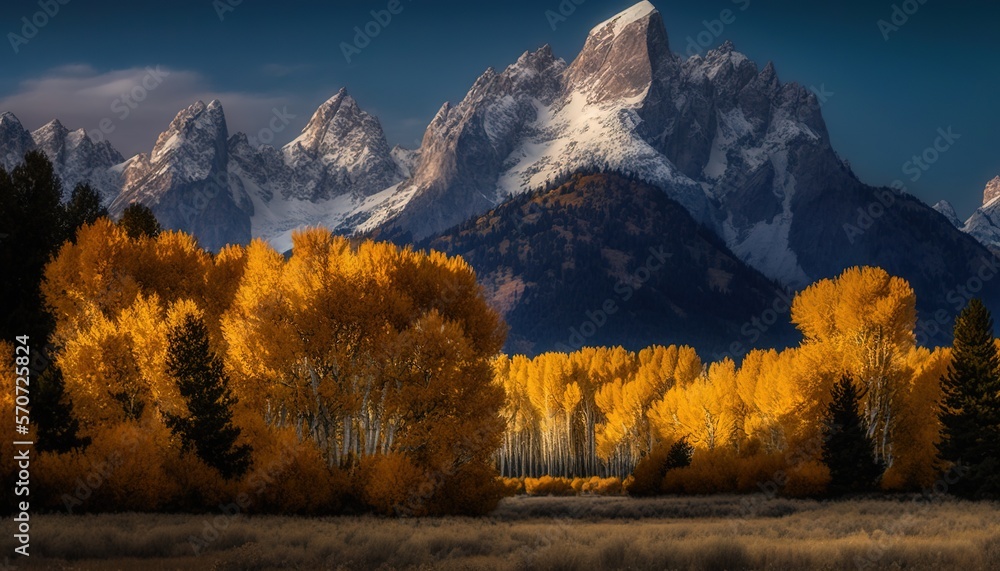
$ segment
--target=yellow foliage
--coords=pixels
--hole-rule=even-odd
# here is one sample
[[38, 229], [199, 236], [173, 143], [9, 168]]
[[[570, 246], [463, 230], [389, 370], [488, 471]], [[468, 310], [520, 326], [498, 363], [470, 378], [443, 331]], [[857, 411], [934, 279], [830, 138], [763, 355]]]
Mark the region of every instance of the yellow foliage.
[[582, 494], [591, 494], [601, 496], [623, 495], [624, 489], [622, 479], [613, 477], [607, 478], [593, 477], [582, 482]]
[[383, 515], [405, 515], [414, 516], [425, 515], [427, 504], [424, 498], [419, 497], [421, 493], [429, 495], [433, 492], [426, 488], [428, 480], [426, 473], [404, 454], [391, 453], [386, 455], [369, 457], [362, 460], [361, 468], [362, 490], [362, 497], [367, 504]]
[[527, 478], [524, 480], [525, 492], [531, 496], [571, 496], [576, 495], [573, 485], [573, 481], [568, 478], [555, 478], [548, 476], [544, 476], [540, 478]]

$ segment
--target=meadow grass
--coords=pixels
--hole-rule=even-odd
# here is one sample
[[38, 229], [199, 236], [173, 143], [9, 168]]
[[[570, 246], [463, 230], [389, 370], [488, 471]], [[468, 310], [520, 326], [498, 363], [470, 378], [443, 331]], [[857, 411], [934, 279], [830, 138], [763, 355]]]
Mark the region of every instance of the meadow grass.
[[[506, 499], [491, 516], [483, 518], [391, 519], [364, 517], [303, 518], [270, 516], [221, 518], [217, 538], [203, 546], [196, 556], [188, 538], [200, 535], [216, 516], [129, 514], [75, 516], [43, 515], [33, 517], [31, 557], [10, 559], [17, 569], [181, 569], [204, 570], [337, 569], [573, 570], [628, 569], [728, 570], [747, 569], [954, 569], [969, 571], [1000, 568], [1000, 510], [997, 504], [953, 501], [921, 502], [914, 498], [868, 499], [835, 502], [771, 499], [760, 496], [726, 496], [722, 497], [637, 499], [621, 497], [522, 497]], [[9, 536], [4, 539], [5, 555], [13, 551]]]

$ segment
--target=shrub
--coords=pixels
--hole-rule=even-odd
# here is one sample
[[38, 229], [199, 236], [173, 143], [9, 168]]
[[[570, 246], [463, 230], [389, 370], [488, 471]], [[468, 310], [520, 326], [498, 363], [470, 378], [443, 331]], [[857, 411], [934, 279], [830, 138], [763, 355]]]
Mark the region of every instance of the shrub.
[[423, 515], [426, 510], [426, 502], [414, 497], [415, 493], [419, 494], [422, 488], [426, 490], [427, 476], [416, 464], [403, 454], [391, 453], [385, 455], [365, 457], [361, 461], [361, 498], [370, 508], [383, 515]]
[[831, 479], [829, 468], [820, 461], [812, 460], [798, 465], [788, 470], [786, 483], [783, 490], [786, 495], [793, 497], [815, 497], [825, 493]]
[[508, 495], [505, 486], [500, 482], [495, 468], [477, 463], [464, 464], [455, 474], [447, 476], [430, 499], [427, 509], [431, 515], [458, 515], [473, 516], [484, 515], [492, 511], [503, 497]]
[[506, 497], [507, 496], [525, 495], [525, 489], [524, 480], [520, 478], [501, 478], [500, 480], [505, 492]]
[[737, 459], [737, 470], [736, 491], [740, 493], [753, 493], [761, 491], [762, 487], [772, 484], [779, 484], [783, 482], [785, 477], [785, 459], [783, 454], [775, 453], [759, 453], [754, 455]]
[[576, 495], [570, 480], [566, 478], [555, 478], [548, 476], [543, 476], [540, 478], [526, 478], [524, 482], [526, 494], [533, 496], [571, 496]]
[[620, 495], [624, 493], [623, 483], [621, 479], [615, 477], [607, 478], [593, 477], [585, 482], [582, 489], [584, 493], [588, 493], [601, 496]]
[[670, 471], [684, 468], [690, 466], [692, 462], [693, 448], [684, 437], [667, 447], [664, 442], [659, 445], [639, 462], [633, 474], [633, 479], [628, 489], [628, 493], [634, 497], [659, 495], [665, 491], [664, 484], [665, 478]]
[[331, 470], [320, 451], [312, 441], [300, 441], [292, 430], [281, 430], [270, 437], [266, 447], [262, 446], [258, 439], [253, 468], [240, 482], [240, 488], [250, 499], [249, 512], [300, 514], [318, 514], [334, 512], [338, 510], [351, 487], [349, 477], [343, 472], [336, 469]]

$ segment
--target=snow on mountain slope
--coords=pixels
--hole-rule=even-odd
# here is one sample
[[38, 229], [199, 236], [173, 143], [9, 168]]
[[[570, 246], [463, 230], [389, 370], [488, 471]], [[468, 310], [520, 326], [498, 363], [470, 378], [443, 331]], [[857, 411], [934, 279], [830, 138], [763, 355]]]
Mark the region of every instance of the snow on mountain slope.
[[[109, 178], [118, 178], [122, 191], [112, 206], [116, 213], [135, 200], [152, 206], [167, 226], [189, 230], [210, 247], [260, 236], [284, 250], [297, 227], [320, 225], [340, 233], [371, 232], [403, 242], [434, 235], [493, 208], [510, 195], [532, 191], [575, 170], [619, 170], [655, 185], [721, 238], [729, 249], [772, 279], [797, 287], [857, 264], [877, 264], [909, 278], [919, 290], [962, 282], [970, 260], [983, 252], [980, 247], [913, 198], [904, 196], [878, 220], [876, 230], [851, 234], [843, 229], [857, 221], [858, 212], [877, 200], [879, 190], [863, 184], [833, 150], [815, 90], [779, 80], [773, 63], [760, 68], [728, 42], [702, 55], [683, 59], [671, 52], [663, 17], [645, 0], [594, 28], [571, 65], [554, 55], [548, 46], [526, 53], [503, 71], [487, 68], [459, 104], [444, 104], [426, 129], [419, 150], [390, 149], [379, 122], [343, 90], [321, 105], [299, 137], [283, 148], [255, 147], [244, 134], [228, 135], [220, 104], [198, 104], [180, 113], [152, 150], [107, 169]], [[36, 144], [12, 115], [0, 116], [0, 151], [20, 152]], [[981, 234], [996, 227], [986, 208], [966, 227]], [[1000, 180], [991, 194], [996, 206]], [[906, 254], [920, 250], [921, 260]]]
[[401, 181], [403, 177], [392, 155], [378, 119], [362, 110], [344, 88], [320, 106], [300, 135], [283, 148], [285, 162], [294, 172], [294, 184], [286, 197], [309, 200], [332, 199], [348, 192], [367, 197]]
[[96, 144], [87, 134], [84, 129], [69, 131], [58, 120], [54, 120], [30, 134], [37, 148], [45, 153], [52, 162], [55, 171], [62, 181], [64, 199], [68, 199], [76, 184], [87, 183], [97, 190], [106, 205], [111, 203], [119, 193], [120, 187], [119, 175], [111, 169], [125, 160], [107, 140]]
[[944, 216], [957, 228], [961, 228], [965, 225], [958, 216], [952, 204], [946, 200], [942, 200], [931, 207]]
[[11, 170], [17, 165], [21, 163], [24, 156], [27, 152], [35, 150], [36, 145], [31, 135], [22, 125], [15, 115], [9, 112], [0, 113], [0, 163], [7, 171]]
[[0, 117], [0, 165], [9, 171], [21, 163], [25, 154], [31, 150], [43, 151], [52, 163], [55, 173], [62, 182], [64, 200], [69, 198], [73, 190], [78, 184], [87, 183], [97, 190], [105, 204], [109, 204], [119, 192], [119, 172], [113, 168], [125, 160], [107, 140], [96, 144], [82, 128], [71, 132], [57, 120], [53, 120], [30, 134], [12, 113], [3, 113]]
[[230, 185], [228, 133], [224, 112], [220, 101], [214, 100], [207, 104], [199, 101], [179, 113], [158, 139], [151, 153], [132, 158], [122, 171], [123, 189], [111, 206], [112, 214], [119, 215], [129, 204], [140, 203], [151, 208], [165, 228], [187, 231], [195, 235], [206, 248], [217, 250], [228, 244], [248, 243], [251, 237], [252, 200], [240, 185]]
[[538, 119], [531, 123], [523, 140], [505, 162], [506, 169], [498, 180], [495, 201], [501, 201], [503, 197], [542, 187], [560, 174], [600, 166], [634, 175], [664, 188], [673, 189], [672, 196], [703, 221], [707, 220], [708, 209], [703, 190], [692, 180], [676, 169], [670, 161], [636, 133], [635, 128], [641, 120], [633, 109], [642, 103], [642, 96], [618, 101], [613, 105], [588, 105], [584, 93], [571, 93], [568, 98], [546, 107], [538, 107]]
[[975, 238], [984, 245], [993, 249], [1000, 250], [1000, 176], [989, 182], [984, 192], [983, 206], [976, 211], [964, 225], [963, 230]]

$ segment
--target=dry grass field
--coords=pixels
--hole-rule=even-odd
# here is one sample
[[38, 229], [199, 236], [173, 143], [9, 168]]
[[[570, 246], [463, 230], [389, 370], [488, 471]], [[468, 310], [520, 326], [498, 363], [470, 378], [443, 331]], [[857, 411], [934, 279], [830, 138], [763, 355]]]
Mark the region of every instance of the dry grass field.
[[[834, 503], [733, 496], [704, 498], [631, 499], [622, 497], [516, 498], [505, 500], [491, 517], [393, 520], [372, 517], [306, 518], [278, 517], [221, 517], [215, 520], [217, 536], [204, 530], [213, 523], [213, 516], [163, 515], [37, 516], [33, 522], [30, 561], [20, 557], [10, 563], [21, 569], [185, 569], [202, 570], [327, 569], [563, 569], [567, 570], [634, 569], [728, 570], [747, 569], [954, 569], [969, 571], [1000, 568], [1000, 510], [996, 504], [917, 501], [913, 498], [862, 500]], [[196, 556], [189, 540], [190, 536], [211, 538]], [[9, 534], [5, 534], [4, 553], [11, 553]]]

